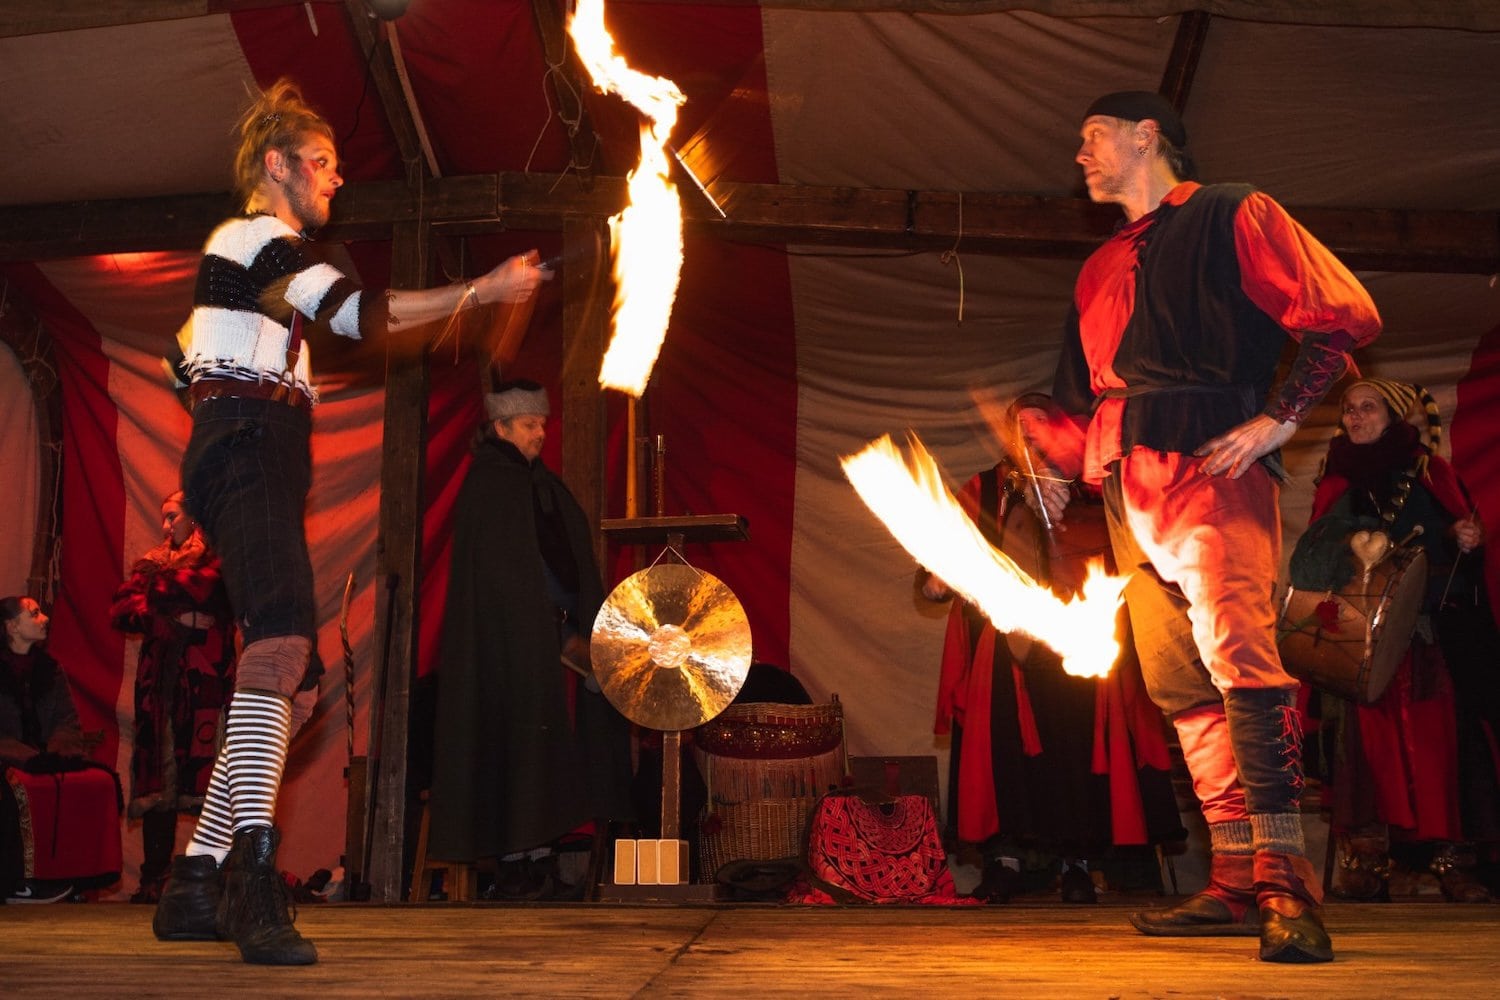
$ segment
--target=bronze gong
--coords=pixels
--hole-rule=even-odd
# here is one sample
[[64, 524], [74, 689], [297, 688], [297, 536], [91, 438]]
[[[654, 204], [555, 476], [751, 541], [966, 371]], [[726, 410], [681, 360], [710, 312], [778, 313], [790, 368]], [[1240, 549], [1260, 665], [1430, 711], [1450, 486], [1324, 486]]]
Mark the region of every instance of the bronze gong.
[[712, 575], [682, 564], [660, 564], [637, 572], [618, 584], [601, 607], [592, 630], [591, 655], [594, 672], [605, 696], [627, 719], [647, 728], [663, 731], [689, 730], [715, 717], [730, 704], [747, 678], [752, 656], [751, 631], [742, 605], [725, 584]]

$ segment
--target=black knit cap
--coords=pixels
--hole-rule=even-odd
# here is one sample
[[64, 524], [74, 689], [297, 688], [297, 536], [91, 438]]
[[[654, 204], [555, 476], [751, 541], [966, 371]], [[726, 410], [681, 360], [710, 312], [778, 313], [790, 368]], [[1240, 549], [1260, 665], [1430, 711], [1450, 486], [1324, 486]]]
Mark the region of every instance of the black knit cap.
[[1097, 114], [1135, 122], [1151, 118], [1158, 123], [1161, 132], [1172, 144], [1180, 149], [1187, 145], [1187, 136], [1185, 127], [1178, 113], [1162, 94], [1146, 91], [1122, 91], [1105, 95], [1093, 102], [1084, 115], [1084, 120]]

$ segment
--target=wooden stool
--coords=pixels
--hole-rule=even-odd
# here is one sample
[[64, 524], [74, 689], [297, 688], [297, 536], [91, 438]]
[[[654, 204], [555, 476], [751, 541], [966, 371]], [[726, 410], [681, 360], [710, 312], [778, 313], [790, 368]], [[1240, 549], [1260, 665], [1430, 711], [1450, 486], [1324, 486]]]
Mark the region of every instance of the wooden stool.
[[473, 865], [466, 862], [455, 862], [427, 857], [427, 850], [430, 821], [429, 793], [424, 790], [421, 794], [422, 808], [414, 864], [408, 897], [408, 903], [427, 902], [430, 891], [430, 877], [437, 872], [442, 872], [448, 901], [455, 902], [469, 902], [477, 896], [477, 872]]

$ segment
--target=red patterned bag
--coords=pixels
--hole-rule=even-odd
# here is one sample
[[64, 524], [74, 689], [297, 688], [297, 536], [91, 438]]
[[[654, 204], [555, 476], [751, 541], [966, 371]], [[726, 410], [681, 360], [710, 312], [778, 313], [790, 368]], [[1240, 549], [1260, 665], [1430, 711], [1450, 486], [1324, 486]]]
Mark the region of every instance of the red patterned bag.
[[922, 794], [902, 794], [877, 804], [848, 791], [832, 791], [819, 798], [808, 825], [807, 864], [810, 890], [789, 900], [795, 902], [965, 904], [978, 901], [957, 896], [930, 799]]

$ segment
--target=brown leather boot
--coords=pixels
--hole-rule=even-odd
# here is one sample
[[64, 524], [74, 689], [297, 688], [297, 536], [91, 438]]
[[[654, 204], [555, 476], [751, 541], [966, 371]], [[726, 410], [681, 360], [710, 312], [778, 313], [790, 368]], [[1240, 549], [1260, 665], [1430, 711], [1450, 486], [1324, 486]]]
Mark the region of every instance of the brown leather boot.
[[1467, 903], [1485, 903], [1491, 901], [1491, 893], [1475, 876], [1476, 858], [1473, 849], [1449, 843], [1439, 847], [1430, 865], [1431, 870], [1437, 877], [1445, 899], [1450, 902]]
[[1128, 919], [1141, 933], [1153, 936], [1253, 936], [1261, 932], [1256, 907], [1252, 854], [1216, 854], [1211, 856], [1209, 883], [1203, 890], [1174, 907], [1133, 913]]
[[1391, 868], [1388, 837], [1382, 833], [1352, 835], [1338, 838], [1338, 865], [1331, 887], [1332, 893], [1339, 898], [1354, 901], [1389, 901], [1389, 883]]
[[1330, 939], [1321, 921], [1321, 895], [1312, 865], [1302, 856], [1262, 850], [1254, 854], [1254, 881], [1261, 918], [1259, 956], [1262, 961], [1285, 963], [1315, 963], [1332, 961], [1334, 957]]

